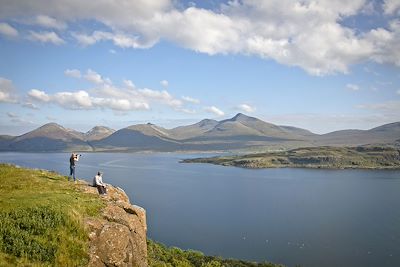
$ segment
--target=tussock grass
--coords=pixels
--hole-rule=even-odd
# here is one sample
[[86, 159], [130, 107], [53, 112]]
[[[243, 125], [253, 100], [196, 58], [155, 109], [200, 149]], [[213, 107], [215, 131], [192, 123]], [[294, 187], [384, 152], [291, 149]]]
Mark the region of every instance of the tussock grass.
[[0, 175], [1, 179], [0, 188], [0, 266], [85, 266], [88, 262], [88, 238], [83, 226], [82, 219], [87, 216], [97, 216], [104, 204], [98, 197], [88, 194], [82, 194], [72, 182], [68, 182], [66, 177], [49, 171], [24, 169], [5, 164], [0, 164]]

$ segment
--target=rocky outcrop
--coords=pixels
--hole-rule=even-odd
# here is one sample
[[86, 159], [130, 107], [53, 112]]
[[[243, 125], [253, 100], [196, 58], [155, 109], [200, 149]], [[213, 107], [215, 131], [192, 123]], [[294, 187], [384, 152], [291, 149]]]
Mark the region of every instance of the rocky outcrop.
[[[89, 266], [93, 267], [114, 266], [132, 266], [143, 267], [148, 266], [147, 261], [147, 251], [146, 234], [147, 230], [146, 219], [146, 213], [144, 209], [138, 206], [130, 204], [128, 197], [122, 189], [108, 186], [108, 191], [106, 196], [98, 196], [104, 199], [106, 206], [102, 211], [101, 217], [95, 218], [85, 218], [85, 225], [89, 233], [90, 245], [89, 251], [90, 255]], [[81, 190], [87, 193], [98, 195], [97, 189], [86, 184], [80, 184]]]

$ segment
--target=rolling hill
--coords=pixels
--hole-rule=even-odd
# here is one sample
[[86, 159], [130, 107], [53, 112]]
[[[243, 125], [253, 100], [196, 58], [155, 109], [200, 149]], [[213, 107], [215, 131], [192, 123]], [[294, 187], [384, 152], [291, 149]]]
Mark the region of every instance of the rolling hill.
[[290, 126], [281, 126], [266, 122], [262, 120], [239, 113], [232, 118], [220, 121], [205, 119], [195, 124], [168, 129], [150, 123], [133, 125], [116, 131], [104, 126], [96, 126], [89, 131], [84, 133], [69, 129], [55, 123], [46, 124], [32, 131], [19, 136], [0, 135], [0, 151], [30, 151], [34, 152], [47, 151], [206, 151], [247, 150], [284, 149], [301, 147], [326, 146], [351, 146], [372, 144], [379, 145], [398, 145], [400, 138], [400, 122], [387, 124], [368, 130], [342, 130], [321, 135], [315, 134], [307, 130]]

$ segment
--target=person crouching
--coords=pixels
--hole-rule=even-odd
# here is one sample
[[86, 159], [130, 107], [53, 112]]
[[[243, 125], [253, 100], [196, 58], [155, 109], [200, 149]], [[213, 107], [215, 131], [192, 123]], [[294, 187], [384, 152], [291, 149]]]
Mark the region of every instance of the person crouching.
[[100, 195], [105, 195], [107, 194], [106, 185], [107, 184], [103, 183], [102, 178], [103, 173], [99, 171], [95, 177], [94, 176], [93, 182], [93, 186], [97, 188]]

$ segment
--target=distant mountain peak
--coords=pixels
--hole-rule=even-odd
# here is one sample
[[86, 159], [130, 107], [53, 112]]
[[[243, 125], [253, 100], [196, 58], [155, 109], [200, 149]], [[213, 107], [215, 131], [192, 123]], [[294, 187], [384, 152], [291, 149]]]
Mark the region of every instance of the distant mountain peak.
[[41, 126], [38, 128], [37, 129], [53, 128], [65, 129], [64, 127], [54, 122], [50, 122], [50, 123], [45, 124]]
[[90, 141], [99, 140], [108, 136], [115, 132], [115, 130], [108, 127], [102, 126], [96, 126], [84, 134], [86, 140]]
[[90, 135], [96, 133], [114, 132], [116, 131], [108, 127], [104, 126], [95, 126], [87, 132], [86, 131], [85, 135]]
[[245, 121], [254, 121], [258, 120], [257, 118], [248, 116], [242, 113], [237, 113], [235, 116], [230, 119], [228, 119], [220, 122], [229, 121], [236, 121], [240, 122]]

